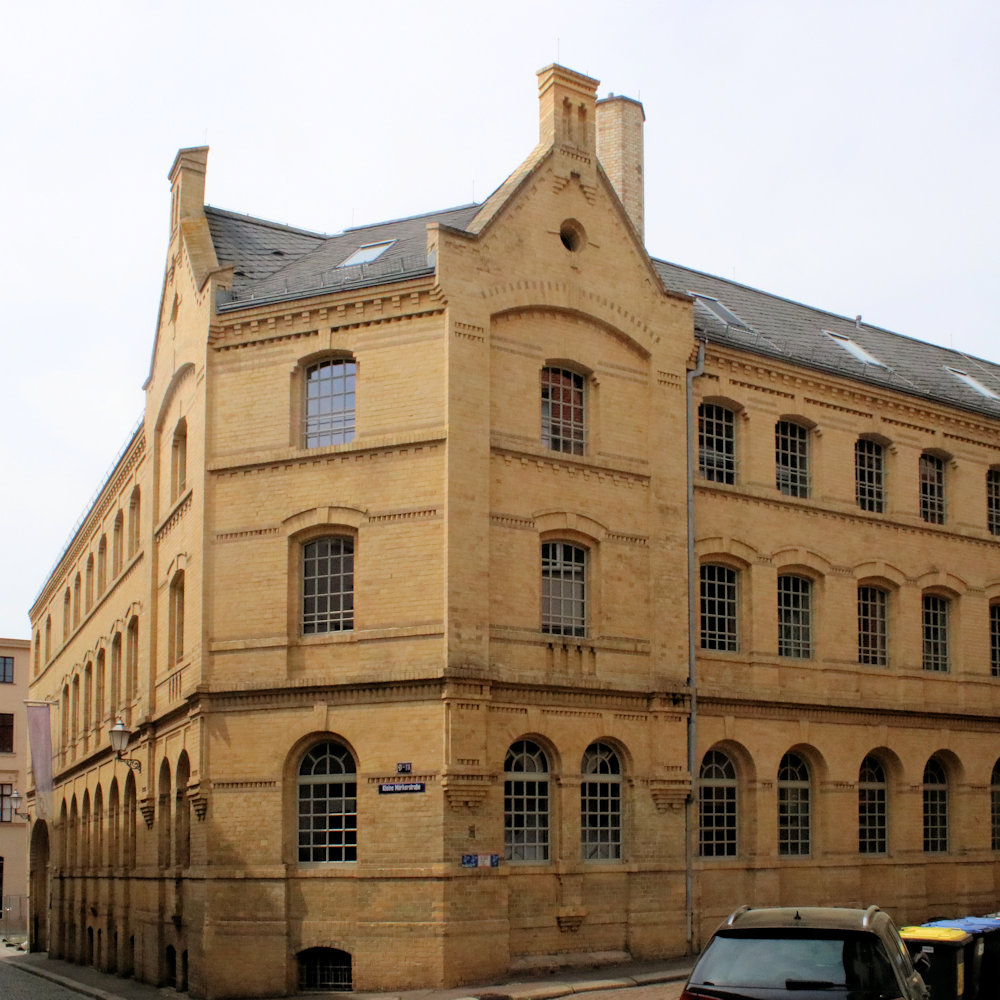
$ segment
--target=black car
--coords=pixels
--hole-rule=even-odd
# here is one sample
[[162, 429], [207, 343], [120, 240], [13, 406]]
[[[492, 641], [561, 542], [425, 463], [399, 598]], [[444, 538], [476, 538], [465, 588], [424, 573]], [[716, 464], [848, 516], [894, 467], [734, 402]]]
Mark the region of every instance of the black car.
[[891, 1000], [927, 1000], [928, 993], [890, 917], [875, 905], [865, 909], [826, 907], [743, 908], [737, 910], [716, 931], [701, 954], [680, 1000]]

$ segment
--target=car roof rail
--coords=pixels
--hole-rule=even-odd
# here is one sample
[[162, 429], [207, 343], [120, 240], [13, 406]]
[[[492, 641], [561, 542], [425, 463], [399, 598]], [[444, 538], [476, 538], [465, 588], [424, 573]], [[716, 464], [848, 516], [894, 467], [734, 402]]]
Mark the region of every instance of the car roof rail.
[[744, 913], [750, 910], [752, 908], [747, 904], [746, 903], [731, 913], [726, 922], [726, 926], [732, 926], [737, 919]]
[[879, 906], [872, 904], [866, 910], [862, 922], [862, 927], [867, 928], [874, 917], [880, 910]]

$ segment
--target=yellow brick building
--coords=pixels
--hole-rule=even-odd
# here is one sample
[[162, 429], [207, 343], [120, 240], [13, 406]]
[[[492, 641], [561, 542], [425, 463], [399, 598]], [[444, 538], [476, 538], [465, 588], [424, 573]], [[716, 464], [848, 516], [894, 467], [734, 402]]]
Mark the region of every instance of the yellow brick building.
[[[996, 909], [1000, 830], [1000, 420], [1000, 371], [992, 365], [651, 258], [642, 244], [642, 107], [627, 98], [596, 99], [597, 81], [554, 65], [539, 72], [540, 144], [487, 202], [324, 236], [204, 206], [207, 148], [181, 150], [172, 166], [169, 251], [143, 419], [33, 607], [32, 698], [51, 703], [52, 773], [29, 789], [34, 947], [207, 997], [282, 995], [317, 988], [392, 989], [471, 982], [532, 966], [678, 955], [699, 946], [721, 916], [740, 903], [883, 904], [901, 921]], [[121, 760], [110, 750], [113, 727], [131, 734]]]

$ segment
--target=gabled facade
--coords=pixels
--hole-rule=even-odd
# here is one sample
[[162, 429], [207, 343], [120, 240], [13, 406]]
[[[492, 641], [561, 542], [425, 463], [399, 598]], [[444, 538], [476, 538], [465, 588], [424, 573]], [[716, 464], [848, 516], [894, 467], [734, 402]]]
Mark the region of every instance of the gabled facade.
[[[943, 912], [995, 909], [1000, 812], [997, 730], [1000, 676], [1000, 425], [996, 368], [648, 257], [642, 242], [642, 106], [623, 97], [596, 101], [596, 81], [554, 65], [539, 73], [540, 145], [486, 202], [326, 237], [203, 206], [207, 149], [181, 150], [172, 168], [171, 237], [143, 420], [33, 607], [32, 697], [52, 703], [52, 777], [31, 787], [34, 947], [207, 997], [283, 995], [313, 988], [391, 989], [470, 982], [537, 965], [685, 954], [737, 903], [879, 903], [907, 922]], [[132, 734], [125, 761], [110, 751], [117, 720]]]

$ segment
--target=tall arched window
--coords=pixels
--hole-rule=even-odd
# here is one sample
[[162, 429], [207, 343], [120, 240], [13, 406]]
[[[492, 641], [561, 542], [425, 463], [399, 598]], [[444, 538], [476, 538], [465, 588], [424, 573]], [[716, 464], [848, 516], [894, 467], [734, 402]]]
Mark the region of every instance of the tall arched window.
[[52, 648], [52, 624], [51, 615], [47, 615], [45, 625], [45, 650], [44, 648], [46, 662], [50, 661]]
[[63, 604], [63, 642], [67, 640], [71, 631], [71, 593], [69, 588], [67, 587], [64, 593]]
[[858, 662], [865, 665], [884, 666], [888, 665], [888, 615], [889, 595], [885, 589], [872, 586], [859, 586], [857, 591], [858, 621]]
[[174, 838], [175, 862], [178, 867], [187, 867], [190, 862], [190, 814], [191, 810], [190, 801], [187, 794], [190, 774], [190, 765], [187, 753], [183, 751], [178, 761], [176, 771], [176, 787], [174, 811], [175, 827]]
[[789, 752], [784, 755], [778, 768], [778, 838], [779, 854], [785, 856], [800, 856], [810, 854], [811, 809], [810, 794], [810, 777], [807, 762], [798, 754]]
[[119, 712], [121, 708], [122, 686], [122, 641], [120, 632], [116, 632], [112, 638], [111, 647], [110, 684], [110, 712], [112, 716]]
[[945, 523], [946, 508], [945, 501], [945, 463], [940, 457], [927, 453], [920, 455], [919, 463], [920, 513], [922, 519], [928, 523], [939, 524]]
[[859, 854], [885, 854], [887, 850], [887, 783], [885, 770], [879, 760], [871, 754], [864, 758], [859, 770], [858, 787], [858, 820]]
[[100, 649], [96, 658], [95, 676], [94, 719], [94, 724], [99, 727], [105, 717], [106, 709], [106, 656], [105, 649]]
[[346, 536], [330, 536], [316, 539], [302, 546], [302, 630], [304, 635], [353, 630], [354, 624], [354, 539]]
[[94, 796], [92, 820], [92, 835], [91, 839], [92, 851], [92, 865], [99, 868], [105, 864], [104, 853], [103, 804], [103, 795], [101, 786], [98, 786]]
[[133, 490], [130, 498], [129, 507], [128, 540], [128, 556], [134, 556], [138, 550], [140, 535], [140, 503], [141, 497], [140, 490], [137, 485]]
[[172, 814], [172, 798], [170, 765], [165, 759], [161, 764], [158, 777], [156, 818], [157, 832], [158, 862], [161, 867], [168, 867], [171, 862], [171, 847], [173, 819]]
[[620, 860], [622, 856], [622, 770], [619, 756], [611, 746], [601, 742], [595, 742], [586, 749], [581, 762], [581, 846], [583, 860]]
[[923, 849], [925, 853], [943, 853], [948, 851], [948, 784], [947, 773], [940, 759], [933, 755], [926, 763], [923, 776]]
[[73, 587], [73, 625], [74, 629], [79, 626], [81, 620], [82, 602], [82, 584], [80, 572], [75, 575]]
[[504, 805], [505, 821], [505, 856], [508, 861], [549, 861], [549, 775], [546, 755], [536, 743], [524, 739], [513, 744], [508, 750], [505, 761]]
[[176, 425], [171, 446], [170, 497], [171, 501], [175, 500], [186, 490], [187, 444], [187, 426], [185, 418], [181, 418]]
[[184, 652], [185, 579], [184, 570], [179, 570], [174, 576], [170, 585], [168, 603], [168, 666], [174, 666], [183, 658]]
[[83, 704], [82, 713], [82, 731], [85, 736], [88, 734], [92, 726], [93, 684], [93, 668], [91, 662], [88, 661], [84, 668]]
[[306, 449], [351, 442], [355, 433], [356, 379], [356, 363], [350, 359], [331, 359], [309, 366], [306, 371], [304, 405], [305, 409], [304, 430], [304, 442]]
[[331, 740], [317, 745], [305, 754], [298, 770], [298, 858], [300, 864], [357, 861], [357, 780], [355, 759], [345, 746]]
[[92, 609], [94, 601], [94, 574], [95, 566], [93, 554], [90, 554], [87, 559], [85, 571], [85, 611], [88, 612]]
[[129, 623], [127, 630], [125, 657], [125, 694], [127, 721], [130, 722], [132, 704], [138, 696], [139, 678], [139, 625], [137, 617], [133, 617]]
[[97, 566], [97, 593], [100, 595], [104, 593], [107, 583], [107, 540], [106, 535], [102, 535], [98, 545]]
[[108, 839], [109, 845], [108, 864], [115, 873], [121, 864], [120, 846], [121, 842], [120, 809], [120, 799], [117, 778], [113, 778], [110, 787], [108, 809]]
[[719, 750], [711, 750], [705, 755], [700, 769], [698, 792], [699, 818], [699, 854], [703, 857], [736, 857], [738, 845], [738, 793], [737, 772], [730, 756]]
[[124, 517], [122, 511], [119, 510], [114, 521], [112, 535], [112, 574], [115, 578], [121, 573], [123, 565], [123, 545]]
[[137, 810], [136, 788], [133, 774], [131, 770], [126, 778], [124, 798], [123, 833], [123, 841], [124, 853], [123, 864], [126, 870], [134, 870], [136, 863], [136, 844]]
[[776, 478], [776, 485], [781, 493], [789, 496], [804, 498], [810, 496], [809, 445], [809, 432], [806, 427], [788, 420], [777, 421], [775, 432]]

